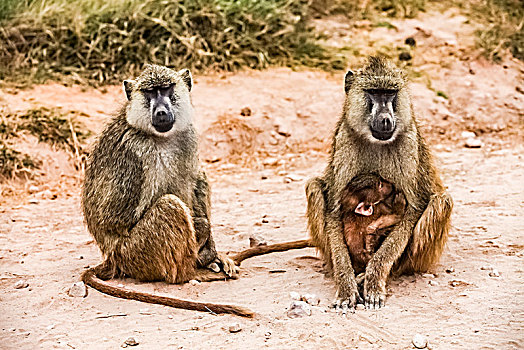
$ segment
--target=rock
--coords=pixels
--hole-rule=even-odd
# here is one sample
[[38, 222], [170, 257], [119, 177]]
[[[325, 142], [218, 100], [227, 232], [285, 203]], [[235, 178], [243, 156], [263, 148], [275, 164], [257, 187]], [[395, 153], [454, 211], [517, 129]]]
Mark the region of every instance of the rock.
[[445, 272], [447, 273], [451, 273], [455, 272], [455, 269], [452, 267], [450, 267], [446, 269]]
[[200, 282], [196, 280], [192, 279], [194, 280], [190, 280], [189, 283], [190, 285], [195, 286], [200, 284]]
[[483, 265], [485, 266], [481, 266], [480, 269], [483, 270], [492, 271], [494, 270], [493, 266], [489, 265]]
[[464, 139], [475, 138], [476, 136], [477, 135], [473, 132], [468, 131], [464, 131], [461, 133], [461, 137]]
[[481, 148], [483, 145], [482, 141], [476, 138], [468, 138], [465, 143], [465, 147], [470, 148]]
[[429, 283], [428, 284], [432, 286], [439, 286], [439, 283], [437, 281], [431, 280], [427, 282]]
[[278, 158], [268, 157], [270, 158], [265, 158], [262, 163], [263, 163], [264, 166], [273, 166], [278, 165], [279, 160]]
[[35, 198], [31, 198], [30, 200], [29, 198], [29, 203], [32, 204], [38, 204], [39, 202], [39, 200]]
[[399, 54], [399, 60], [404, 61], [408, 61], [412, 59], [412, 57], [410, 53], [405, 51]]
[[284, 179], [286, 183], [302, 181], [303, 179], [303, 177], [295, 174], [287, 174], [289, 175], [285, 176], [285, 179]]
[[290, 292], [289, 294], [291, 298], [292, 299], [298, 301], [302, 300], [301, 299], [301, 297], [299, 293], [295, 292]]
[[405, 39], [405, 44], [406, 44], [413, 47], [416, 46], [416, 42], [414, 38], [413, 37], [409, 37]]
[[18, 281], [14, 284], [14, 288], [17, 289], [21, 289], [26, 288], [30, 285], [24, 280], [20, 280]]
[[428, 340], [427, 339], [424, 335], [419, 334], [415, 334], [415, 335], [412, 340], [412, 344], [418, 349], [423, 349], [427, 347]]
[[127, 339], [126, 339], [124, 343], [123, 342], [122, 347], [135, 346], [139, 345], [139, 342], [134, 339], [136, 338], [131, 337]]
[[235, 323], [231, 325], [230, 324], [229, 329], [228, 327], [230, 333], [237, 333], [241, 331], [242, 329], [241, 325], [239, 323]]
[[500, 277], [500, 275], [498, 271], [499, 270], [493, 269], [490, 273], [489, 271], [489, 276], [492, 277]]
[[320, 298], [314, 294], [305, 294], [301, 296], [301, 300], [309, 304], [310, 305], [316, 306], [317, 305], [320, 303]]
[[251, 235], [249, 238], [250, 247], [254, 247], [263, 246], [267, 245], [267, 243], [263, 237], [255, 235]]
[[301, 301], [293, 301], [291, 304], [290, 308], [287, 313], [287, 316], [291, 318], [297, 318], [307, 316], [311, 316], [312, 313], [310, 305], [305, 302]]
[[435, 275], [430, 273], [427, 273], [422, 275], [424, 278], [435, 278]]
[[68, 292], [68, 295], [71, 297], [86, 297], [87, 295], [87, 289], [85, 284], [81, 281], [73, 284], [70, 288]]
[[28, 192], [31, 194], [35, 193], [39, 191], [39, 187], [34, 185], [31, 185], [30, 187], [29, 185]]
[[240, 114], [243, 116], [251, 116], [252, 114], [252, 112], [250, 108], [249, 107], [245, 107], [241, 109]]

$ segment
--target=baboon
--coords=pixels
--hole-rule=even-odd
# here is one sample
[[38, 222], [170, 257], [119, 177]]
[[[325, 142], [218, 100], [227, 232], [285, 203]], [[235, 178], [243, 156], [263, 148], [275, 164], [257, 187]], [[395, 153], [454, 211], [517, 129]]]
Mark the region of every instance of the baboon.
[[343, 309], [355, 307], [356, 302], [360, 299], [355, 274], [344, 238], [341, 205], [342, 194], [347, 185], [358, 175], [374, 173], [395, 186], [405, 197], [407, 205], [403, 218], [391, 231], [371, 258], [365, 269], [363, 298], [367, 308], [381, 308], [385, 302], [387, 280], [390, 275], [425, 271], [440, 258], [447, 239], [453, 202], [445, 190], [427, 145], [419, 129], [414, 113], [405, 75], [389, 61], [380, 57], [370, 57], [367, 64], [355, 73], [348, 71], [345, 77], [345, 90], [346, 96], [342, 114], [335, 129], [329, 161], [323, 175], [309, 180], [306, 185], [308, 227], [313, 243], [321, 253], [327, 268], [332, 271], [337, 288], [336, 306]]
[[83, 279], [85, 283], [111, 295], [195, 310], [253, 316], [252, 312], [241, 307], [194, 302], [156, 296], [119, 289], [101, 281], [118, 276], [127, 276], [142, 281], [164, 281], [168, 283], [182, 283], [194, 279], [202, 281], [236, 278], [238, 269], [232, 260], [216, 251], [210, 228], [210, 192], [205, 173], [199, 168], [197, 134], [193, 125], [193, 113], [190, 95], [193, 80], [190, 71], [186, 69], [177, 72], [162, 66], [148, 65], [137, 79], [124, 81], [124, 89], [128, 101], [107, 126], [96, 142], [87, 164], [82, 197], [82, 204], [87, 227], [103, 254], [105, 262], [84, 272]]
[[372, 174], [365, 174], [353, 179], [342, 193], [341, 200], [341, 213], [344, 236], [349, 252], [352, 264], [356, 274], [363, 272], [372, 255], [388, 233], [388, 229], [400, 221], [405, 211], [405, 200], [403, 195], [394, 189], [393, 185], [377, 176]]

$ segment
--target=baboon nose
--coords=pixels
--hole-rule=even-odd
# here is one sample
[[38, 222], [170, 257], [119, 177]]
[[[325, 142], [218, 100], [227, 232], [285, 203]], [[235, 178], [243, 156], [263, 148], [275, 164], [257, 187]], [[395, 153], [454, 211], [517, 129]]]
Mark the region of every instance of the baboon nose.
[[163, 108], [159, 108], [154, 112], [153, 117], [153, 127], [159, 132], [166, 132], [170, 130], [173, 126], [174, 122], [174, 118], [170, 112]]

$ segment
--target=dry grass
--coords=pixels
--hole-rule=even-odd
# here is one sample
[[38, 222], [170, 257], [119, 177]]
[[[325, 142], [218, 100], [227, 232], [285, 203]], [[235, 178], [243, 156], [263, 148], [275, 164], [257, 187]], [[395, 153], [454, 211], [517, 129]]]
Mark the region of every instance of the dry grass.
[[28, 5], [19, 8], [14, 16], [0, 28], [0, 78], [9, 79], [14, 71], [28, 73], [34, 80], [39, 81], [52, 77], [65, 77], [80, 82], [111, 83], [136, 74], [146, 62], [176, 67], [187, 67], [197, 71], [214, 70], [235, 70], [243, 67], [262, 68], [272, 65], [296, 66], [302, 65], [331, 69], [343, 69], [344, 59], [317, 44], [317, 36], [308, 25], [310, 0], [283, 0], [267, 1], [245, 0], [120, 0], [109, 2], [102, 0], [78, 0], [72, 7], [67, 0], [34, 0]]
[[38, 160], [34, 159], [29, 155], [17, 151], [13, 145], [16, 145], [16, 139], [21, 133], [26, 132], [37, 137], [40, 142], [44, 142], [56, 147], [66, 150], [72, 153], [76, 169], [81, 169], [85, 162], [86, 154], [82, 143], [90, 133], [86, 131], [84, 126], [76, 121], [74, 118], [80, 114], [77, 112], [65, 112], [59, 109], [37, 108], [17, 114], [6, 114], [2, 112], [0, 116], [0, 179], [16, 177], [22, 174], [31, 174], [31, 169], [38, 168], [42, 163]]

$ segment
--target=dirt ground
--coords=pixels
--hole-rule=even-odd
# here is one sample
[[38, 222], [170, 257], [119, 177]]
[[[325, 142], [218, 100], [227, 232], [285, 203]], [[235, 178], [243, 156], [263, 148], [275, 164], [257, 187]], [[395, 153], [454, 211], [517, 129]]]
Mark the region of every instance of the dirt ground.
[[[233, 303], [251, 308], [258, 314], [252, 319], [187, 311], [113, 298], [90, 289], [87, 298], [69, 298], [67, 291], [86, 267], [96, 265], [102, 257], [83, 223], [80, 205], [81, 173], [72, 167], [72, 155], [43, 144], [26, 134], [17, 139], [17, 148], [44, 160], [40, 175], [30, 180], [14, 180], [0, 185], [0, 298], [1, 302], [0, 339], [4, 349], [117, 349], [130, 337], [137, 339], [139, 349], [252, 348], [293, 349], [347, 348], [370, 349], [411, 349], [414, 334], [426, 335], [431, 349], [520, 349], [524, 347], [523, 247], [524, 177], [522, 156], [524, 148], [524, 63], [509, 59], [499, 66], [483, 61], [471, 48], [471, 28], [459, 14], [450, 12], [396, 23], [397, 31], [380, 28], [365, 30], [358, 40], [367, 41], [368, 52], [383, 46], [382, 37], [400, 46], [408, 35], [417, 39], [413, 63], [408, 69], [425, 73], [413, 79], [411, 89], [417, 114], [436, 157], [445, 183], [455, 202], [449, 243], [439, 264], [428, 274], [403, 277], [389, 281], [387, 306], [379, 311], [359, 310], [343, 317], [327, 308], [335, 297], [334, 282], [323, 275], [321, 263], [314, 249], [272, 254], [243, 262], [240, 280], [177, 286], [163, 283], [139, 283], [131, 279], [112, 281], [131, 288], [197, 300]], [[307, 178], [321, 173], [326, 163], [332, 130], [340, 113], [343, 99], [343, 73], [331, 74], [324, 72], [275, 68], [271, 70], [197, 76], [193, 94], [196, 122], [201, 134], [201, 156], [213, 189], [212, 207], [214, 234], [219, 250], [237, 252], [247, 247], [250, 235], [263, 236], [269, 243], [306, 238], [304, 185]], [[14, 112], [37, 106], [59, 107], [87, 114], [78, 118], [96, 135], [125, 98], [119, 85], [102, 90], [49, 84], [22, 90], [7, 88], [0, 91], [0, 105]], [[292, 292], [317, 294], [321, 301], [309, 317], [293, 319], [287, 317]], [[351, 41], [354, 36], [338, 19], [317, 24], [337, 33], [332, 40]], [[473, 131], [483, 144], [479, 149], [464, 148], [463, 131]], [[237, 321], [243, 330], [230, 334], [228, 327]], [[26, 281], [28, 288], [14, 289], [15, 282]], [[246, 106], [250, 116], [239, 115]], [[449, 98], [436, 96], [440, 90]]]

